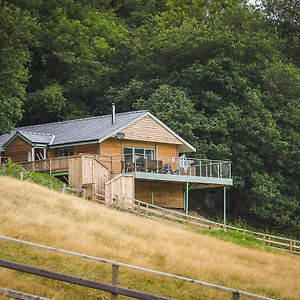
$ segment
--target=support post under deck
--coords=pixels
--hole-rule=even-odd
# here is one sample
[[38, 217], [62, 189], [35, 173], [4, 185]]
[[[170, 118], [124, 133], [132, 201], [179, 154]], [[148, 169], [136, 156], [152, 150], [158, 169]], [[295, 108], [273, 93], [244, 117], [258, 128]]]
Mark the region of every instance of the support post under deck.
[[186, 215], [187, 213], [188, 215], [189, 203], [189, 182], [187, 182], [186, 185], [185, 198], [184, 196], [185, 203], [184, 207]]
[[224, 206], [223, 208], [224, 212], [223, 210], [224, 218], [224, 230], [226, 233], [226, 205], [227, 207], [226, 200], [226, 186], [224, 186], [223, 191], [223, 202]]

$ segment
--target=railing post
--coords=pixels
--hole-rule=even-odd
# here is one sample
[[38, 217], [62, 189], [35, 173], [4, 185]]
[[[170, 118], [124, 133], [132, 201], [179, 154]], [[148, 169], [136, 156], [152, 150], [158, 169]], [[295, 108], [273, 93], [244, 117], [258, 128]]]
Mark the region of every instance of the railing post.
[[232, 300], [239, 300], [240, 299], [240, 295], [238, 291], [234, 291], [236, 292], [233, 292], [232, 296]]
[[221, 162], [219, 166], [220, 166], [220, 178], [224, 177], [223, 176], [223, 169], [222, 165], [223, 167], [223, 162]]
[[200, 170], [199, 175], [200, 173], [200, 177], [202, 177], [202, 171], [201, 160], [200, 158], [199, 164]]
[[210, 160], [210, 177], [212, 177], [212, 162]]
[[[113, 286], [117, 286], [118, 284], [118, 278], [119, 266], [117, 265], [112, 265], [112, 284]], [[117, 300], [118, 296], [119, 295], [115, 293], [111, 293], [111, 299], [113, 300]]]

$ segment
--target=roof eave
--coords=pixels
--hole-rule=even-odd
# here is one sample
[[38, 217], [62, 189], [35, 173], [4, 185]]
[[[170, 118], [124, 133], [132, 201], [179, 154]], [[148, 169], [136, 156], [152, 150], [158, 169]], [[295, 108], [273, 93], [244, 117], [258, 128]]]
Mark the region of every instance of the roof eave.
[[49, 145], [48, 146], [49, 149], [53, 149], [65, 147], [69, 147], [82, 145], [91, 144], [96, 144], [100, 142], [100, 140], [98, 139], [94, 139], [96, 140], [81, 141], [69, 143], [63, 143], [59, 144]]
[[14, 135], [5, 142], [2, 146], [3, 149], [5, 150], [6, 147], [11, 143], [18, 137], [19, 137], [32, 146], [33, 146], [33, 145], [32, 141], [31, 141], [23, 135], [22, 134], [21, 132], [17, 131], [16, 131]]

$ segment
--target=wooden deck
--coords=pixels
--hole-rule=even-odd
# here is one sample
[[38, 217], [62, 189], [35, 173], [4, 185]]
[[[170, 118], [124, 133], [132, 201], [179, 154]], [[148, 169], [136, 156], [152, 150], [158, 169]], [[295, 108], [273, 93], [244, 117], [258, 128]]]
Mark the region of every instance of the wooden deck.
[[27, 162], [20, 162], [20, 163], [26, 171], [43, 172], [53, 174], [61, 172], [69, 172], [70, 163], [75, 161], [73, 159], [80, 159], [83, 157], [90, 157], [96, 160], [109, 170], [111, 172], [113, 168], [114, 161], [112, 157], [107, 156], [103, 156], [92, 154], [86, 154], [78, 155], [63, 157], [57, 157], [40, 160], [33, 161]]
[[69, 159], [76, 156], [69, 157], [60, 157], [47, 159], [28, 162], [21, 162], [20, 164], [22, 165], [24, 169], [28, 171], [41, 172], [46, 172], [51, 174], [65, 171], [67, 172], [69, 168]]

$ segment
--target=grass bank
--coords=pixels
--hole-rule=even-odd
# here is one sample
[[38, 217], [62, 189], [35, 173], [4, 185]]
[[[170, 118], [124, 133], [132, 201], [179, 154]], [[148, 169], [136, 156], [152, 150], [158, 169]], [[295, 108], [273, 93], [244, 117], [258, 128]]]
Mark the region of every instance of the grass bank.
[[[152, 220], [121, 212], [75, 197], [56, 192], [28, 182], [22, 182], [6, 177], [0, 177], [0, 234], [67, 249], [185, 276], [269, 296], [278, 299], [298, 299], [300, 292], [300, 258], [289, 254], [268, 252], [263, 249], [246, 247], [193, 231], [188, 227], [179, 224]], [[110, 266], [93, 263], [77, 258], [60, 255], [0, 241], [1, 257], [61, 272], [106, 282], [110, 282]], [[178, 299], [230, 299], [230, 295], [224, 293], [182, 282], [146, 275], [142, 273], [121, 269], [120, 281], [122, 286], [133, 288]], [[91, 290], [22, 274], [0, 268], [0, 285], [6, 287], [24, 291], [55, 299], [109, 299], [109, 295]]]

